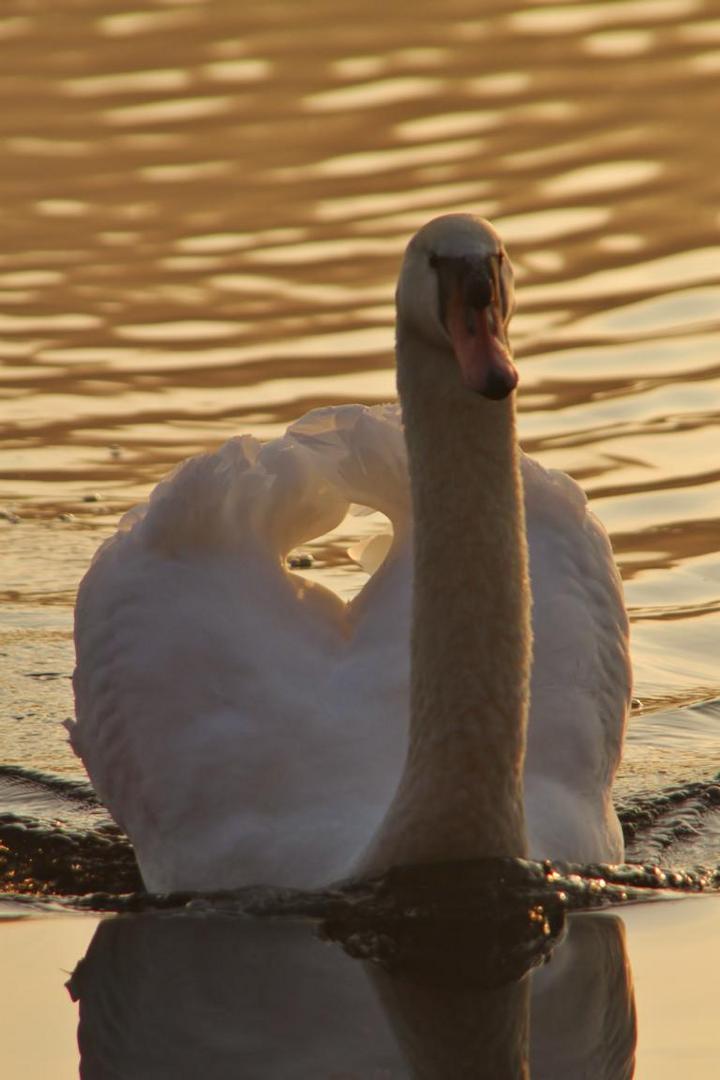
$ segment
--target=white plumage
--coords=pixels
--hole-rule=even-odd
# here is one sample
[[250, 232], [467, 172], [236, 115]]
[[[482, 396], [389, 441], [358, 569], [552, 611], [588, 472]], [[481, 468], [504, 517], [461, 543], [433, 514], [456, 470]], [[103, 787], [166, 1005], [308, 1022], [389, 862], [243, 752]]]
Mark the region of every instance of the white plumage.
[[[224, 888], [257, 882], [311, 887], [349, 873], [381, 822], [402, 774], [408, 739], [409, 640], [412, 592], [412, 517], [405, 444], [398, 407], [343, 406], [312, 411], [281, 438], [263, 445], [246, 435], [185, 463], [155, 489], [148, 504], [125, 515], [115, 536], [102, 546], [80, 588], [76, 617], [76, 721], [70, 737], [104, 803], [133, 842], [145, 883], [152, 890]], [[572, 479], [522, 458], [532, 583], [534, 647], [525, 782], [525, 806], [531, 856], [614, 862], [622, 857], [622, 840], [611, 797], [630, 693], [627, 624], [620, 582], [607, 536]], [[285, 570], [285, 553], [338, 525], [352, 502], [383, 511], [393, 523], [393, 540], [385, 560], [357, 597], [346, 605], [332, 592]], [[485, 508], [467, 505], [468, 522]]]
[[[263, 447], [247, 437], [230, 441], [217, 452], [188, 461], [156, 489], [147, 508], [129, 512], [116, 535], [102, 547], [82, 585], [78, 601], [76, 694], [78, 721], [71, 738], [104, 802], [135, 844], [144, 878], [152, 889], [218, 887], [247, 882], [313, 885], [345, 873], [378, 824], [398, 783], [407, 741], [411, 580], [410, 506], [399, 409], [347, 406], [313, 411], [282, 438]], [[629, 687], [624, 606], [607, 536], [572, 479], [523, 458], [533, 597], [534, 654], [526, 776], [526, 802], [531, 855], [586, 860], [621, 858], [622, 848], [609, 788], [619, 759]], [[386, 559], [355, 600], [346, 605], [332, 593], [283, 569], [286, 550], [338, 525], [352, 501], [380, 509], [393, 520], [395, 537]]]

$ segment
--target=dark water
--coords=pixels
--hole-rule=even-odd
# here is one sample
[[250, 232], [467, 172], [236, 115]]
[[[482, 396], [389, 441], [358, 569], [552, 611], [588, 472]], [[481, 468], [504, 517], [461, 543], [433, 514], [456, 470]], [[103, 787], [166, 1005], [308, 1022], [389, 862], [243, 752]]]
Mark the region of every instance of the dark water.
[[[11, 766], [0, 767], [0, 794], [4, 806], [13, 808], [0, 813], [0, 870], [3, 893], [9, 897], [46, 898], [83, 909], [110, 910], [134, 910], [158, 906], [145, 894], [130, 844], [98, 801], [89, 783]], [[612, 868], [578, 868], [589, 881], [617, 884], [618, 892], [574, 889], [565, 881], [554, 883], [544, 901], [553, 902], [555, 892], [567, 893], [566, 911], [633, 899], [633, 889], [671, 888], [691, 891], [714, 890], [720, 879], [720, 869], [689, 857], [704, 840], [703, 851], [717, 828], [715, 817], [720, 806], [720, 782], [708, 779], [627, 799], [619, 808], [630, 865], [614, 873]], [[162, 906], [182, 907], [185, 900], [157, 901]], [[303, 912], [324, 915], [321, 900], [319, 908], [302, 908]], [[543, 881], [538, 902], [542, 900], [549, 879]], [[668, 853], [686, 855], [685, 859], [668, 857]], [[286, 913], [296, 914], [291, 905]]]

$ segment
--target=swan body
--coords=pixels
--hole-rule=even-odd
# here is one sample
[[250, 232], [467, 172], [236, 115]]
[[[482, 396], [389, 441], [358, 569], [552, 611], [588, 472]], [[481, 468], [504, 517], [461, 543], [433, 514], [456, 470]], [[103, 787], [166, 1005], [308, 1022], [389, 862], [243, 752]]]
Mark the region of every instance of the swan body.
[[[395, 862], [494, 854], [563, 858], [580, 862], [621, 860], [623, 842], [611, 798], [630, 694], [627, 619], [609, 541], [575, 482], [520, 455], [514, 431], [513, 370], [498, 323], [510, 320], [511, 282], [496, 235], [487, 224], [457, 214], [426, 226], [409, 246], [398, 289], [398, 367], [406, 430], [397, 407], [342, 406], [312, 411], [272, 443], [241, 437], [183, 464], [154, 490], [147, 505], [129, 512], [97, 555], [80, 588], [76, 616], [76, 720], [70, 736], [101, 798], [133, 842], [145, 883], [152, 890], [225, 888], [256, 882], [310, 887], [358, 870], [372, 873]], [[284, 569], [286, 552], [338, 525], [353, 502], [382, 511], [394, 526], [388, 552], [372, 578], [350, 603]], [[499, 263], [487, 325], [492, 331], [489, 384], [477, 373], [475, 352], [485, 340], [451, 308], [468, 276], [463, 261], [468, 251]], [[525, 732], [530, 651], [527, 549], [533, 601], [529, 726]], [[444, 321], [438, 313], [438, 281], [450, 282]], [[427, 244], [447, 258], [450, 269], [428, 265]], [[454, 358], [446, 325], [460, 342]], [[449, 428], [458, 438], [449, 461]]]

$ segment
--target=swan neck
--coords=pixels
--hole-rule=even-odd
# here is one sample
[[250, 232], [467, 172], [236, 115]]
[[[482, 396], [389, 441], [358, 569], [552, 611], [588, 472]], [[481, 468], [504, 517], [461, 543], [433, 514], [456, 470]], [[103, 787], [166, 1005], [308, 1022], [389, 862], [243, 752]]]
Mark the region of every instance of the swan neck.
[[415, 527], [410, 726], [409, 750], [405, 770], [392, 806], [369, 853], [368, 868], [380, 870], [391, 864], [489, 856], [523, 856], [526, 852], [522, 779], [526, 734], [530, 641], [528, 559], [513, 395], [502, 401], [491, 401], [472, 393], [460, 383], [455, 357], [408, 335], [398, 338], [398, 378], [408, 450]]

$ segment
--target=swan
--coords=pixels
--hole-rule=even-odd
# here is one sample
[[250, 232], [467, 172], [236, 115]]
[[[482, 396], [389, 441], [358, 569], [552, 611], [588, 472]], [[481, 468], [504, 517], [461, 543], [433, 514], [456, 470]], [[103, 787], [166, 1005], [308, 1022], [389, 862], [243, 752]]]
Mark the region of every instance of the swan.
[[[631, 692], [627, 617], [609, 540], [574, 481], [521, 455], [515, 434], [515, 369], [506, 332], [514, 304], [512, 269], [499, 237], [488, 222], [457, 213], [428, 222], [408, 244], [397, 287], [397, 371], [401, 407], [343, 406], [314, 410], [264, 446], [245, 435], [184, 463], [154, 490], [147, 505], [131, 510], [100, 549], [79, 588], [76, 610], [75, 720], [69, 736], [100, 797], [133, 842], [145, 885], [153, 891], [229, 888], [258, 882], [309, 888], [354, 873], [378, 872], [395, 863], [492, 855], [616, 862], [623, 858], [622, 836], [611, 798]], [[351, 603], [285, 569], [287, 552], [340, 524], [352, 502], [382, 511], [392, 523], [392, 540], [375, 574]], [[530, 630], [528, 552], [533, 606]]]

